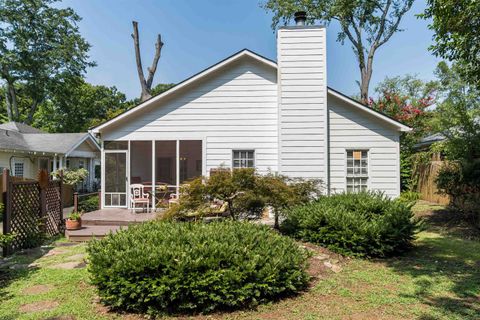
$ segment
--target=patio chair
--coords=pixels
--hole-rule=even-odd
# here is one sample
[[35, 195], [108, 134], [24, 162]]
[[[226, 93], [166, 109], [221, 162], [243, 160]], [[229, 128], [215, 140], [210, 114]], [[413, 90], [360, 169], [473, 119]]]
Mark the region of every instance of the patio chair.
[[144, 192], [144, 186], [141, 184], [134, 184], [130, 185], [130, 203], [132, 211], [133, 212], [135, 212], [137, 208], [137, 204], [141, 204], [142, 206], [142, 211], [146, 203], [147, 211], [148, 213], [150, 206], [150, 196], [148, 193]]

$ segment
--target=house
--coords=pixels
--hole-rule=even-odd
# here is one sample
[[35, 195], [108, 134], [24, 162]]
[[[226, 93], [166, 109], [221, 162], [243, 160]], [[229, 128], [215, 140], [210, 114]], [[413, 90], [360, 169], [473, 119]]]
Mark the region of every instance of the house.
[[326, 28], [318, 26], [305, 26], [303, 18], [298, 18], [297, 25], [279, 28], [277, 36], [277, 61], [273, 61], [249, 50], [242, 50], [183, 81], [169, 90], [146, 101], [91, 130], [101, 142], [103, 207], [128, 207], [130, 185], [139, 183], [153, 191], [152, 206], [170, 193], [177, 193], [180, 185], [197, 176], [209, 175], [210, 171], [220, 166], [233, 168], [254, 167], [261, 173], [272, 171], [293, 177], [322, 179], [328, 193], [364, 190], [379, 190], [391, 197], [400, 195], [399, 150], [399, 137], [401, 132], [411, 130], [407, 126], [354, 100], [327, 86], [326, 53]]
[[36, 179], [39, 169], [46, 169], [49, 173], [60, 169], [71, 169], [84, 168], [89, 171], [89, 175], [81, 189], [91, 190], [99, 180], [99, 175], [95, 176], [95, 168], [99, 174], [100, 158], [100, 147], [92, 135], [88, 133], [47, 133], [22, 123], [14, 122], [9, 122], [0, 125], [0, 169], [6, 168], [9, 169], [12, 175], [20, 178], [31, 179]]

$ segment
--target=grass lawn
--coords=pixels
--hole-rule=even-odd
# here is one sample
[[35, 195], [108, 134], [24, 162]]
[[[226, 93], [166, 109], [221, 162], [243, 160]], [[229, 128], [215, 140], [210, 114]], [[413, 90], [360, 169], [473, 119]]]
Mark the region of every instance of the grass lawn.
[[[441, 206], [433, 206], [422, 201], [414, 208], [419, 215], [423, 215], [427, 222], [427, 230], [419, 234], [413, 250], [401, 257], [381, 260], [350, 259], [339, 273], [330, 272], [306, 293], [283, 301], [262, 306], [255, 310], [239, 311], [233, 313], [193, 317], [209, 319], [424, 319], [480, 319], [480, 241], [464, 226], [449, 218]], [[0, 269], [0, 319], [142, 319], [132, 315], [120, 315], [108, 312], [96, 302], [95, 291], [88, 283], [88, 273], [81, 263], [85, 250], [85, 245], [67, 246], [60, 240], [54, 245], [53, 254], [40, 256], [50, 248], [44, 248], [43, 253], [37, 250], [25, 255], [18, 255], [9, 261], [10, 267]]]

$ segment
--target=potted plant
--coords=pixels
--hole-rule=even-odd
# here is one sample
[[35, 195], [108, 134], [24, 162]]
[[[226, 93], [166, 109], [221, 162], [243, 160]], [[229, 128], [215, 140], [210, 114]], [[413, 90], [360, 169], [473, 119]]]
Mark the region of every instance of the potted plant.
[[81, 228], [81, 216], [83, 213], [84, 212], [72, 211], [68, 216], [66, 220], [66, 229], [69, 230], [77, 230]]

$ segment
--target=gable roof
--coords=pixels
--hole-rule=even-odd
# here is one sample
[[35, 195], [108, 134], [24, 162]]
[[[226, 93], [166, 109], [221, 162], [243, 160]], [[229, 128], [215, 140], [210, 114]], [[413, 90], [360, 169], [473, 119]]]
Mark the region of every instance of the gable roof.
[[[126, 118], [145, 108], [155, 102], [160, 101], [165, 98], [170, 96], [186, 86], [201, 80], [218, 70], [243, 58], [248, 57], [253, 59], [267, 66], [277, 69], [278, 67], [276, 62], [252, 51], [248, 49], [244, 49], [236, 53], [188, 78], [162, 93], [152, 97], [134, 107], [99, 125], [90, 129], [90, 132], [97, 133], [118, 121]], [[411, 128], [392, 118], [380, 112], [376, 111], [365, 105], [329, 87], [328, 88], [328, 93], [333, 95], [348, 103], [352, 106], [367, 112], [377, 118], [387, 122], [395, 126], [401, 131], [410, 131]]]
[[21, 133], [45, 133], [45, 132], [41, 130], [28, 125], [23, 123], [17, 122], [11, 121], [13, 122], [9, 122], [1, 124], [0, 125], [0, 129], [15, 131]]
[[141, 110], [150, 105], [150, 104], [163, 99], [166, 97], [170, 96], [186, 86], [196, 82], [208, 76], [222, 68], [235, 62], [243, 58], [248, 57], [253, 59], [273, 68], [277, 69], [277, 63], [248, 49], [244, 49], [203, 70], [184, 80], [166, 91], [150, 98], [136, 106], [97, 126], [90, 129], [90, 131], [96, 133], [112, 124]]
[[402, 131], [407, 132], [412, 130], [412, 128], [385, 114], [375, 110], [364, 104], [363, 104], [356, 100], [330, 87], [328, 87], [328, 93], [348, 103], [352, 106], [362, 110], [368, 113], [393, 125], [398, 127]]
[[15, 122], [11, 122], [0, 125], [0, 150], [6, 150], [55, 154], [63, 154], [67, 156], [76, 149], [79, 145], [85, 141], [88, 141], [91, 146], [98, 151], [100, 151], [100, 147], [91, 134], [87, 133], [47, 133], [24, 124]]

